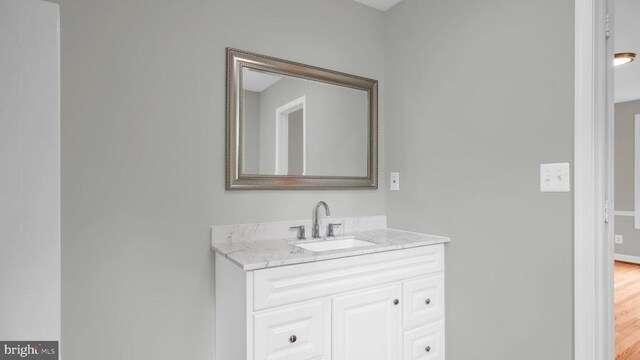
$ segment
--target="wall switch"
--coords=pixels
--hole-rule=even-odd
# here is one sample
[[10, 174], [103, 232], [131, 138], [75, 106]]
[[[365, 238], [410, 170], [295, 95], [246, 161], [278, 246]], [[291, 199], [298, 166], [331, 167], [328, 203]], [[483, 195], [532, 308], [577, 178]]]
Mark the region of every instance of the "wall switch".
[[540, 164], [540, 192], [570, 192], [570, 168], [569, 163], [555, 163], [553, 164]]
[[615, 244], [623, 244], [623, 236], [621, 235], [615, 235], [614, 240]]
[[390, 190], [395, 191], [399, 191], [400, 187], [399, 180], [399, 173], [397, 172], [393, 172], [391, 173], [390, 174]]

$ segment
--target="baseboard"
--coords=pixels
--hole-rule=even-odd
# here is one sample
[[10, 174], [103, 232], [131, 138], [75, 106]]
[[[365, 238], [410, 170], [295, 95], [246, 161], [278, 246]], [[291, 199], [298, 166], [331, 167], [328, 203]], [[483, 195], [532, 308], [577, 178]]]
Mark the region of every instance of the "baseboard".
[[633, 211], [620, 211], [616, 210], [615, 212], [614, 210], [614, 215], [617, 216], [622, 216], [633, 217], [635, 216], [635, 212]]
[[631, 263], [640, 264], [640, 258], [639, 256], [635, 256], [620, 254], [615, 254], [614, 257], [615, 260], [625, 262]]

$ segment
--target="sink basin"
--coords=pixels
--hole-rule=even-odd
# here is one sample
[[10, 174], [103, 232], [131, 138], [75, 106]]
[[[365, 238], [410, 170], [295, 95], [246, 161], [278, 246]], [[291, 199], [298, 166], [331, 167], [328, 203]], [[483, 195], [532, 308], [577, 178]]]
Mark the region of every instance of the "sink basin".
[[323, 240], [314, 242], [294, 244], [295, 246], [299, 247], [315, 252], [319, 252], [352, 248], [363, 247], [375, 245], [375, 243], [370, 242], [358, 239], [352, 236], [333, 238], [329, 240]]

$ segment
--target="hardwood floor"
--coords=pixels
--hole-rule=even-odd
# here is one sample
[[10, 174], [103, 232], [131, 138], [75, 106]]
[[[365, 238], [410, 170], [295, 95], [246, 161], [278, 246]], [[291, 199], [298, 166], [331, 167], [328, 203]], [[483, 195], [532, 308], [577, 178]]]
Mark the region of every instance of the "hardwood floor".
[[616, 360], [640, 360], [640, 265], [621, 262], [616, 261], [614, 266], [615, 286], [615, 340]]

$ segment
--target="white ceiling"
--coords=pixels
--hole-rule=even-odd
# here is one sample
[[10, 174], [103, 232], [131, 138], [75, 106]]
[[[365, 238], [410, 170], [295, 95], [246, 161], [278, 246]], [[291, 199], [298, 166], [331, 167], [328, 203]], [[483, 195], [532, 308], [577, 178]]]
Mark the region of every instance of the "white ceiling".
[[372, 7], [382, 11], [385, 11], [392, 7], [401, 1], [402, 0], [353, 0], [355, 1]]
[[[615, 47], [615, 52], [633, 52], [640, 55], [640, 14], [640, 1], [636, 0], [615, 0], [615, 33], [614, 37]], [[640, 99], [640, 58], [630, 64], [619, 66], [614, 69], [615, 82], [614, 89], [614, 94], [615, 102], [622, 102]]]
[[281, 77], [261, 72], [251, 70], [247, 70], [246, 67], [243, 72], [242, 79], [242, 83], [243, 89], [250, 91], [256, 92], [260, 93], [282, 79]]

